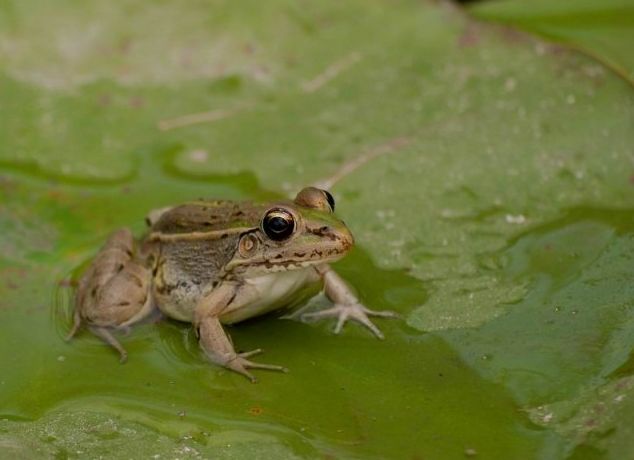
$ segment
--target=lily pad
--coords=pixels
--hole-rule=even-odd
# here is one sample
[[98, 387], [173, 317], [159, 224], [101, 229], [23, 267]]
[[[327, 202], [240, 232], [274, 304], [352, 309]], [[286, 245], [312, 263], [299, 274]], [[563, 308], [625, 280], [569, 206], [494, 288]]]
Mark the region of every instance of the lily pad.
[[[2, 335], [0, 391], [0, 444], [23, 456], [80, 456], [89, 448], [97, 455], [208, 455], [253, 458], [255, 444], [263, 458], [303, 457], [557, 458], [589, 452], [615, 457], [629, 453], [627, 411], [615, 411], [594, 426], [578, 429], [584, 413], [632, 373], [632, 200], [634, 95], [629, 84], [589, 57], [471, 20], [452, 5], [406, 1], [298, 2], [146, 1], [88, 2], [4, 1], [0, 6], [0, 326]], [[131, 359], [122, 367], [110, 349], [86, 332], [68, 345], [62, 339], [70, 324], [71, 275], [89, 260], [111, 230], [127, 225], [140, 235], [146, 211], [195, 197], [269, 199], [291, 194], [311, 182], [332, 188], [339, 213], [355, 234], [359, 248], [335, 267], [358, 291], [367, 306], [397, 310], [403, 319], [379, 323], [387, 338], [382, 343], [354, 324], [335, 337], [329, 323], [303, 324], [268, 315], [231, 328], [233, 339], [240, 349], [265, 348], [267, 361], [289, 366], [289, 375], [261, 373], [259, 385], [207, 364], [188, 325], [167, 321], [140, 327], [123, 339]]]

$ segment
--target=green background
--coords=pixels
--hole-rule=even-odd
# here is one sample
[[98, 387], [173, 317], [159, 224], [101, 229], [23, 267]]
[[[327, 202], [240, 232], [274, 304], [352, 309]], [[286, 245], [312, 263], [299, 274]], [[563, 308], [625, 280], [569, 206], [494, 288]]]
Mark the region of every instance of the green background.
[[[5, 0], [0, 7], [0, 458], [261, 458], [625, 458], [634, 455], [634, 116], [631, 53], [626, 53], [634, 15], [629, 1], [550, 2], [560, 9], [516, 0], [478, 4], [467, 12], [447, 2], [391, 1], [70, 1]], [[382, 342], [352, 323], [337, 337], [328, 322], [304, 324], [273, 315], [234, 326], [230, 332], [239, 349], [265, 348], [261, 360], [290, 367], [290, 374], [258, 372], [259, 384], [207, 364], [188, 325], [169, 321], [140, 327], [122, 340], [131, 357], [121, 366], [113, 352], [84, 330], [70, 345], [61, 340], [70, 326], [71, 292], [67, 282], [117, 227], [129, 226], [140, 235], [147, 210], [198, 197], [263, 200], [289, 196], [311, 183], [331, 184], [339, 212], [355, 235], [359, 247], [335, 268], [355, 287], [368, 307], [399, 311], [401, 320], [378, 320], [387, 340]], [[557, 45], [523, 33], [510, 24], [557, 40]]]

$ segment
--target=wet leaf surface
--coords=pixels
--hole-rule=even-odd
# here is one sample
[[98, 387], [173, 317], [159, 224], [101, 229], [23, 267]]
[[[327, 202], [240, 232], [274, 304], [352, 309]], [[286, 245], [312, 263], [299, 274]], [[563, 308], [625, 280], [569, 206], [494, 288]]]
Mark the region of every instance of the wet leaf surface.
[[[447, 5], [373, 2], [250, 2], [249, 7], [221, 2], [178, 2], [154, 5], [131, 0], [123, 2], [57, 2], [55, 9], [39, 1], [4, 2], [0, 8], [0, 324], [2, 334], [0, 392], [0, 445], [23, 458], [150, 455], [191, 458], [214, 454], [242, 458], [260, 457], [493, 458], [619, 457], [633, 451], [629, 440], [633, 331], [632, 261], [634, 248], [632, 200], [634, 96], [628, 84], [589, 58], [474, 22]], [[243, 350], [262, 347], [268, 360], [290, 367], [289, 375], [261, 373], [258, 386], [204, 362], [189, 325], [169, 321], [144, 325], [123, 339], [131, 357], [122, 367], [112, 352], [86, 331], [69, 345], [61, 340], [70, 324], [70, 276], [89, 260], [111, 230], [127, 225], [141, 235], [148, 210], [196, 197], [264, 200], [290, 195], [310, 182], [331, 185], [339, 213], [354, 232], [359, 248], [335, 267], [353, 284], [368, 307], [397, 310], [403, 319], [379, 323], [387, 338], [381, 343], [353, 324], [337, 337], [328, 323], [303, 324], [268, 316], [230, 328], [235, 343]]]
[[604, 63], [624, 78], [634, 84], [634, 60], [630, 45], [634, 40], [634, 4], [628, 0], [580, 0], [573, 2], [541, 0], [532, 1], [528, 9], [526, 3], [516, 0], [482, 2], [470, 10], [476, 17], [514, 26], [543, 36], [581, 51]]

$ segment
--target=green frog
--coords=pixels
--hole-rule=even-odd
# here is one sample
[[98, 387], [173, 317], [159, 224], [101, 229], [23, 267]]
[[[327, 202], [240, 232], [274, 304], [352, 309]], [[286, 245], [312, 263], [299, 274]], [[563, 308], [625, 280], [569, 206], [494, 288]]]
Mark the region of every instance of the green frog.
[[136, 242], [130, 230], [125, 228], [113, 232], [79, 281], [75, 300], [74, 323], [67, 339], [73, 338], [83, 322], [95, 334], [118, 351], [123, 363], [127, 358], [127, 353], [112, 332], [128, 329], [159, 311], [165, 316], [193, 324], [202, 349], [210, 361], [257, 381], [249, 369], [287, 370], [281, 366], [257, 363], [249, 359], [261, 349], [237, 353], [223, 325], [236, 323], [289, 305], [308, 284], [321, 282], [326, 296], [334, 303], [331, 308], [302, 315], [302, 319], [337, 317], [335, 333], [339, 333], [347, 320], [354, 320], [365, 326], [381, 340], [384, 336], [368, 316], [393, 317], [393, 312], [371, 310], [362, 305], [348, 285], [329, 265], [347, 254], [355, 242], [346, 224], [334, 215], [335, 202], [330, 192], [313, 187], [306, 187], [294, 199], [262, 204], [245, 201], [196, 201], [152, 211], [146, 219], [149, 229], [143, 238]]

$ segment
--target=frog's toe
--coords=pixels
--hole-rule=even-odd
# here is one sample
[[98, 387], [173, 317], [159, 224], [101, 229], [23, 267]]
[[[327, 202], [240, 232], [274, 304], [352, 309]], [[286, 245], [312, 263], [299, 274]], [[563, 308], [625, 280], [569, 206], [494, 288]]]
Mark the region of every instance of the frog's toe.
[[384, 339], [384, 336], [377, 326], [370, 320], [370, 316], [393, 318], [399, 317], [397, 313], [390, 311], [375, 311], [367, 308], [359, 303], [351, 304], [336, 304], [331, 308], [317, 312], [302, 314], [302, 320], [312, 320], [333, 317], [337, 317], [337, 322], [333, 333], [339, 334], [348, 320], [352, 320], [361, 324], [367, 328], [379, 339]]
[[245, 367], [253, 369], [259, 369], [277, 371], [285, 373], [288, 373], [288, 369], [286, 367], [278, 365], [273, 365], [257, 363], [246, 360], [245, 361]]
[[90, 329], [93, 333], [115, 349], [115, 350], [119, 352], [120, 358], [119, 360], [121, 364], [126, 363], [128, 356], [127, 352], [121, 344], [107, 328], [91, 326]]
[[243, 359], [239, 357], [226, 363], [225, 362], [225, 367], [244, 376], [249, 379], [253, 383], [257, 383], [256, 377], [247, 370]]
[[76, 309], [74, 314], [73, 325], [71, 329], [66, 336], [64, 340], [68, 342], [74, 337], [80, 328], [81, 326], [81, 318], [78, 310]]
[[382, 317], [387, 318], [399, 318], [400, 316], [397, 312], [386, 310], [379, 311], [367, 309], [368, 308], [363, 307], [365, 312], [368, 316]]
[[384, 336], [380, 330], [369, 318], [367, 313], [363, 310], [354, 309], [344, 316], [345, 315], [340, 316], [335, 329], [335, 333], [340, 333], [347, 319], [351, 319], [363, 325], [371, 331], [378, 339], [383, 340]]
[[238, 357], [242, 358], [246, 358], [262, 353], [262, 349], [258, 349], [260, 348], [252, 350], [251, 351], [238, 353]]
[[248, 378], [252, 383], [256, 383], [257, 379], [246, 369], [257, 369], [277, 371], [287, 373], [288, 369], [282, 366], [256, 363], [245, 358], [261, 353], [262, 349], [257, 349], [251, 351], [237, 354], [236, 357], [225, 364], [226, 367]]

